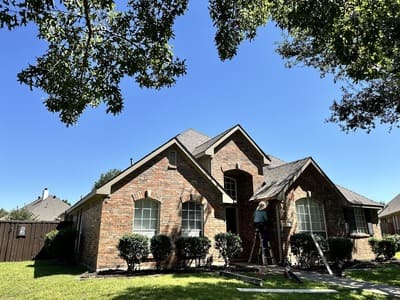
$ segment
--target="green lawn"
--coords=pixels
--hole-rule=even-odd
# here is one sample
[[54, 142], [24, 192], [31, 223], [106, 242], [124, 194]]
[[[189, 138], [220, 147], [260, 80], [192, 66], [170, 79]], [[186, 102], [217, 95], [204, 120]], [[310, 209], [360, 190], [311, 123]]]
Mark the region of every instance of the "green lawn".
[[400, 264], [385, 264], [374, 269], [359, 270], [351, 271], [346, 271], [346, 277], [375, 283], [379, 283], [391, 285], [396, 286], [400, 286]]
[[[205, 274], [198, 274], [145, 276], [124, 278], [92, 279], [80, 280], [79, 275], [85, 270], [80, 267], [69, 267], [46, 261], [27, 261], [23, 262], [0, 263], [0, 299], [97, 299], [215, 299], [291, 299], [295, 300], [306, 299], [387, 299], [383, 296], [340, 288], [336, 288], [340, 293], [332, 295], [280, 294], [271, 294], [241, 293], [236, 291], [236, 287], [253, 287], [236, 280], [220, 277], [217, 273]], [[264, 287], [269, 288], [331, 288], [323, 284], [310, 282], [299, 284], [290, 281], [279, 275], [266, 275]]]

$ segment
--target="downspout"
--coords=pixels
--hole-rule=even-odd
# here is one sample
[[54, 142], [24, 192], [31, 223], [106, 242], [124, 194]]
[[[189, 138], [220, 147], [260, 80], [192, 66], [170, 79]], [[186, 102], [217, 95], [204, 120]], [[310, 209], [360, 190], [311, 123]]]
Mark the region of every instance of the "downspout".
[[280, 210], [280, 202], [283, 201], [284, 197], [283, 192], [282, 192], [278, 194], [277, 200], [278, 200], [276, 204], [275, 209], [276, 218], [277, 222], [276, 221], [277, 229], [278, 246], [279, 258], [279, 263], [282, 264], [283, 262], [283, 253], [281, 235], [281, 229]]

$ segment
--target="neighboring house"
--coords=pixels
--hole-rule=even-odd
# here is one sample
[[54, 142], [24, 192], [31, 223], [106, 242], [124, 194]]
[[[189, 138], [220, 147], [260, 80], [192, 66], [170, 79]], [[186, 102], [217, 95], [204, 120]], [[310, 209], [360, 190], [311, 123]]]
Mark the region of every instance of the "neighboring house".
[[23, 207], [32, 213], [36, 221], [53, 221], [60, 220], [60, 216], [71, 206], [66, 203], [60, 199], [53, 195], [49, 195], [49, 192], [47, 188], [45, 188], [42, 193], [42, 196], [39, 196], [38, 199], [30, 203]]
[[400, 194], [399, 194], [389, 202], [383, 209], [379, 214], [379, 218], [381, 222], [382, 233], [385, 234], [400, 234]]
[[[265, 200], [270, 202], [268, 209], [271, 243], [275, 256], [281, 264], [288, 253], [288, 240], [294, 232], [312, 232], [326, 236], [351, 236], [355, 240], [354, 258], [374, 258], [367, 241], [370, 236], [380, 237], [377, 213], [381, 205], [333, 183], [311, 157], [287, 163], [264, 153], [239, 124], [212, 138], [191, 129], [180, 134], [165, 143], [100, 187], [92, 191], [69, 209], [66, 213], [66, 219], [73, 221], [79, 233], [76, 247], [81, 263], [95, 270], [125, 266], [124, 261], [119, 258], [116, 246], [120, 237], [125, 233], [133, 232], [151, 236], [155, 234], [167, 234], [174, 239], [179, 236], [205, 235], [212, 240], [217, 233], [229, 231], [239, 234], [244, 244], [243, 258], [248, 258], [254, 235], [253, 214], [258, 201]], [[211, 248], [211, 254], [217, 259], [216, 249]]]

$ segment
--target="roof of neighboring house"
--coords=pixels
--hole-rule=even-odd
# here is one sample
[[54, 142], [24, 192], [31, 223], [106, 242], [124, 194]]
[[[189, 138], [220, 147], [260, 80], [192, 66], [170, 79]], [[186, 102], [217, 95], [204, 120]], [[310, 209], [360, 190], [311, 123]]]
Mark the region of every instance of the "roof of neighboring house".
[[45, 198], [39, 197], [38, 199], [24, 206], [24, 208], [31, 212], [35, 216], [35, 220], [40, 221], [53, 221], [59, 219], [59, 216], [65, 212], [70, 206], [57, 197], [53, 195], [49, 195]]
[[368, 198], [350, 190], [339, 185], [335, 185], [351, 204], [365, 206], [369, 206], [379, 208], [383, 207], [384, 206]]
[[379, 217], [384, 217], [395, 213], [399, 213], [400, 211], [400, 194], [399, 194], [391, 200], [384, 208], [379, 214]]

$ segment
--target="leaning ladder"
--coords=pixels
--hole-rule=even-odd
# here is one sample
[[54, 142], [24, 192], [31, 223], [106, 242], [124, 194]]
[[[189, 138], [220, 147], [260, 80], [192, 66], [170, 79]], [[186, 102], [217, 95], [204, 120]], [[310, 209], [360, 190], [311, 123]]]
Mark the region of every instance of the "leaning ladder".
[[[254, 235], [253, 242], [248, 262], [249, 263], [252, 261], [255, 247], [256, 245], [257, 239], [259, 240], [259, 244], [258, 255], [257, 254], [258, 259], [258, 263], [259, 263], [259, 259], [261, 256], [261, 259], [262, 265], [266, 265], [268, 263], [268, 259], [271, 263], [271, 264], [276, 265], [276, 260], [273, 254], [273, 252], [269, 240], [267, 243], [267, 249], [264, 248], [262, 235], [259, 229], [257, 228]], [[268, 257], [266, 257], [266, 251], [264, 250], [268, 250]]]

